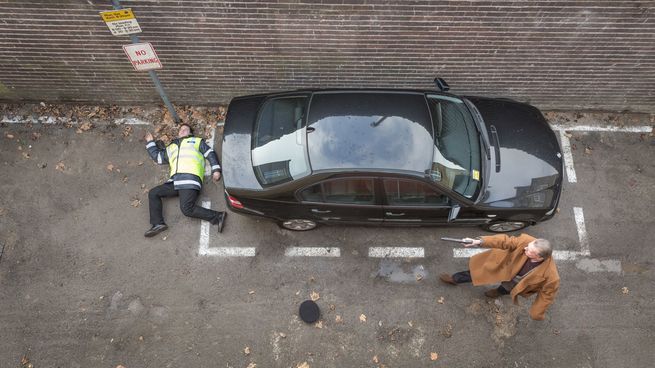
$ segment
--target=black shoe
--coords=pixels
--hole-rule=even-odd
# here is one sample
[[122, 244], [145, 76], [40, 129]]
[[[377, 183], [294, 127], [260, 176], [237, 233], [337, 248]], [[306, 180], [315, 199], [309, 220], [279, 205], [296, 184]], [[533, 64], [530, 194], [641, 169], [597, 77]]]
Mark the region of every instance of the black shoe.
[[218, 228], [218, 233], [222, 233], [224, 225], [225, 220], [227, 216], [227, 214], [226, 212], [222, 212], [217, 216], [219, 216], [218, 223], [217, 222]]
[[439, 277], [440, 281], [447, 284], [454, 285], [456, 286], [457, 284], [453, 278], [450, 274], [442, 273]]
[[149, 230], [145, 232], [144, 236], [147, 237], [152, 237], [168, 229], [168, 226], [164, 223], [161, 224], [153, 225]]

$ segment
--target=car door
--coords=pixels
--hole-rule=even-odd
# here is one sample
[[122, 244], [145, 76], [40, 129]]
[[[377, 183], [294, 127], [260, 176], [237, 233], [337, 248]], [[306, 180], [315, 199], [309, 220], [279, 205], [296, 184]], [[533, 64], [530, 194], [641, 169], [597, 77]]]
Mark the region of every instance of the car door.
[[382, 208], [376, 196], [375, 183], [375, 178], [369, 177], [346, 177], [327, 180], [311, 186], [300, 191], [299, 195], [301, 199], [304, 215], [308, 218], [323, 222], [365, 224], [380, 224], [383, 220]]
[[449, 197], [427, 184], [417, 180], [386, 177], [381, 179], [384, 192], [383, 196], [385, 203], [383, 207], [385, 224], [410, 225], [414, 224], [418, 225], [439, 224], [443, 224], [447, 223], [451, 208], [451, 201]]

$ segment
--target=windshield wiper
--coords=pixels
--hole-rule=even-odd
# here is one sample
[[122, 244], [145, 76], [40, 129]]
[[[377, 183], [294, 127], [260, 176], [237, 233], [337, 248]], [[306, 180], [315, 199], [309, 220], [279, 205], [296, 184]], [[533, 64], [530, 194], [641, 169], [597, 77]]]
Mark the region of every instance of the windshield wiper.
[[478, 135], [480, 136], [480, 140], [482, 141], [487, 158], [489, 160], [491, 159], [490, 152], [490, 144], [487, 137], [482, 130], [483, 129], [482, 125], [483, 121], [482, 117], [476, 107], [471, 102], [466, 99], [463, 99], [466, 103], [472, 113], [474, 121], [478, 130]]

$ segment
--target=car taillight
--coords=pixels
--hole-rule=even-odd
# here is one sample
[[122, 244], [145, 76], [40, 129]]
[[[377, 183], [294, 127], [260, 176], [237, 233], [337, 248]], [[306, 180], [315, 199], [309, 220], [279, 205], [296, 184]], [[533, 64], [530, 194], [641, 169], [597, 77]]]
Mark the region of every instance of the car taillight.
[[242, 209], [244, 208], [243, 204], [237, 199], [234, 197], [230, 195], [228, 195], [227, 199], [228, 199], [230, 206], [235, 208]]

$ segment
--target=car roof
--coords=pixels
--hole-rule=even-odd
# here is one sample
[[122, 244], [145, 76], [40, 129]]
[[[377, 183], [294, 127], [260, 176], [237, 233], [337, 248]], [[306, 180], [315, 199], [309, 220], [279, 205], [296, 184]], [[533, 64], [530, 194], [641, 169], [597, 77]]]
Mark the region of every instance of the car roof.
[[424, 172], [431, 167], [434, 147], [432, 125], [424, 93], [410, 91], [358, 90], [327, 90], [314, 92], [309, 107], [307, 122], [308, 131], [307, 138], [308, 149], [312, 170], [356, 170], [360, 169], [375, 170], [395, 170]]

